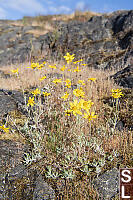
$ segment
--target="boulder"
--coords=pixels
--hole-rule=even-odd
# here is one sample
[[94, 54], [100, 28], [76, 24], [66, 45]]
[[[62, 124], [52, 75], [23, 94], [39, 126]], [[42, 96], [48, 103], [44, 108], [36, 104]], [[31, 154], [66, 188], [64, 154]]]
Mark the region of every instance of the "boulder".
[[115, 82], [119, 85], [124, 87], [125, 88], [133, 88], [133, 65], [129, 65], [129, 66], [119, 71], [112, 76], [110, 77], [113, 78]]
[[109, 200], [113, 198], [118, 192], [119, 184], [119, 173], [117, 168], [113, 168], [112, 170], [109, 170], [104, 173], [103, 174], [98, 176], [94, 181], [94, 186], [97, 190], [99, 194], [101, 200]]
[[42, 55], [49, 59], [49, 55], [52, 58], [62, 59], [64, 54], [68, 51], [75, 54], [77, 59], [80, 57], [84, 58], [88, 64], [89, 67], [93, 67], [102, 69], [123, 68], [129, 64], [132, 56], [133, 38], [133, 9], [128, 11], [118, 11], [107, 15], [93, 16], [89, 19], [83, 22], [77, 20], [65, 22], [61, 21], [55, 21], [56, 27], [59, 27], [54, 31], [37, 37], [29, 32], [35, 30], [39, 27], [26, 25], [24, 26], [17, 26], [6, 23], [2, 19], [0, 25], [0, 38], [1, 42], [0, 47], [0, 66], [7, 65], [12, 63], [23, 62], [30, 59], [34, 56]]

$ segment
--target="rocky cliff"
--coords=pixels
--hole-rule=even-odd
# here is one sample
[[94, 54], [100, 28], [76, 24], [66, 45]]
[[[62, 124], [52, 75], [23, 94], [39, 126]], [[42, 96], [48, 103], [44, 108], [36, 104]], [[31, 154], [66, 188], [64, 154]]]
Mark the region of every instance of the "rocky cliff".
[[115, 67], [121, 67], [126, 66], [131, 63], [131, 57], [133, 54], [132, 46], [133, 48], [133, 10], [128, 11], [118, 11], [108, 15], [94, 16], [83, 22], [76, 20], [68, 22], [56, 20], [53, 22], [58, 28], [52, 32], [37, 37], [32, 33], [30, 33], [30, 30], [36, 31], [37, 26], [23, 25], [24, 26], [15, 25], [9, 21], [0, 20], [0, 66], [12, 63], [19, 62], [23, 62], [31, 56], [37, 53], [47, 56], [50, 52], [51, 55], [60, 57], [61, 53], [65, 53], [67, 51], [74, 53], [78, 56], [86, 59], [89, 66], [104, 68]]

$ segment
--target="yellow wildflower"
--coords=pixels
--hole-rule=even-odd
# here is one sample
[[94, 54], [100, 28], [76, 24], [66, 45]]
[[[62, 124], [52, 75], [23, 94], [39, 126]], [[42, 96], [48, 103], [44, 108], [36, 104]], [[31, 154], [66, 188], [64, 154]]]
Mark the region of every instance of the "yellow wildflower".
[[42, 81], [48, 77], [44, 76], [38, 80]]
[[96, 78], [88, 78], [88, 82], [90, 80], [94, 82], [96, 81]]
[[12, 73], [17, 74], [18, 74], [18, 68], [14, 70], [11, 70]]
[[68, 98], [69, 94], [68, 92], [65, 92], [64, 96], [60, 97], [63, 98], [65, 100]]
[[112, 89], [111, 92], [112, 90], [112, 95], [110, 95], [114, 98], [121, 98], [119, 97], [123, 96], [123, 92], [122, 94], [121, 89]]
[[39, 67], [39, 63], [31, 63], [31, 66], [26, 68], [30, 68], [34, 69], [38, 67]]
[[65, 67], [65, 65], [59, 70], [63, 71], [68, 67]]
[[72, 63], [77, 64], [79, 62], [83, 61], [83, 59], [81, 59]]
[[80, 65], [86, 66], [88, 64], [82, 64]]
[[35, 96], [41, 93], [41, 92], [37, 87], [36, 90], [32, 91], [31, 93]]
[[71, 88], [71, 80], [70, 79], [66, 79], [66, 82], [65, 80], [66, 83], [65, 85], [67, 88]]
[[1, 128], [4, 132], [9, 133], [9, 128], [5, 128], [7, 127], [5, 125], [1, 125], [3, 126], [0, 126], [0, 130]]
[[57, 69], [57, 68], [54, 64], [53, 66], [51, 65], [47, 65], [50, 67], [48, 68]]
[[35, 103], [34, 100], [34, 96], [33, 98], [29, 97], [29, 98], [27, 106], [31, 105], [32, 107]]
[[37, 69], [41, 69], [45, 66], [42, 64], [41, 64], [37, 66]]
[[66, 112], [65, 116], [70, 116], [70, 115], [72, 111], [73, 110], [67, 109], [69, 110], [65, 110], [65, 114]]
[[51, 93], [43, 92], [45, 98], [46, 95], [46, 97], [50, 95], [51, 95]]
[[72, 72], [72, 69], [68, 69], [69, 72]]
[[67, 52], [66, 56], [64, 56], [64, 57], [68, 64], [71, 62], [73, 62], [71, 61], [75, 58], [74, 55], [76, 54], [71, 55]]
[[53, 81], [52, 82], [56, 84], [58, 83], [61, 83], [62, 80], [60, 79], [56, 79]]
[[84, 116], [83, 116], [86, 120], [87, 118], [89, 122], [90, 121], [98, 117], [97, 116], [96, 114], [95, 116], [95, 112], [90, 112], [92, 113], [87, 112], [89, 113], [84, 113]]
[[70, 79], [66, 79], [66, 81], [65, 81], [67, 84], [71, 82], [71, 80]]
[[77, 68], [72, 72], [77, 72], [81, 71], [81, 69], [80, 71], [78, 65]]
[[74, 100], [74, 102], [69, 102], [70, 106], [70, 110], [72, 111], [73, 115], [75, 115], [76, 117], [77, 114], [82, 115], [81, 109], [79, 104], [77, 100]]
[[85, 93], [84, 93], [82, 88], [78, 89], [73, 90], [73, 94], [78, 97], [84, 97]]
[[64, 85], [68, 88], [71, 88], [71, 83], [66, 83], [66, 85]]
[[90, 100], [88, 101], [83, 100], [85, 99], [80, 99], [79, 103], [80, 107], [88, 112], [91, 107], [94, 103]]
[[78, 83], [84, 85], [85, 85], [84, 81], [82, 80], [78, 80]]

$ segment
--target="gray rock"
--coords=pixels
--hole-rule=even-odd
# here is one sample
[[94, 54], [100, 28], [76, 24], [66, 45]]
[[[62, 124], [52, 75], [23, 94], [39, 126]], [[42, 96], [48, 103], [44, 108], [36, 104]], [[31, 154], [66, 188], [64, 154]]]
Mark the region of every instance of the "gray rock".
[[9, 179], [9, 171], [16, 167], [18, 164], [19, 166], [19, 170], [17, 169], [18, 172], [15, 173], [19, 173], [21, 170], [20, 165], [22, 158], [24, 152], [26, 148], [25, 145], [20, 142], [17, 142], [9, 140], [0, 140], [0, 175], [0, 199], [4, 200], [5, 199], [13, 199], [9, 197], [11, 197], [10, 182], [11, 181], [15, 179], [11, 177], [13, 177], [14, 176], [10, 176], [10, 181]]
[[[95, 16], [91, 18], [88, 22], [84, 22], [72, 21], [67, 24], [63, 24], [59, 29], [59, 37], [55, 43], [52, 47], [53, 56], [54, 55], [58, 56], [58, 50], [60, 50], [63, 54], [67, 51], [71, 52], [76, 54], [76, 58], [81, 57], [85, 58], [88, 62], [88, 66], [100, 68], [101, 64], [104, 66], [104, 69], [115, 68], [115, 69], [120, 68], [130, 63], [130, 60], [132, 55], [131, 51], [132, 47], [133, 33], [132, 35], [133, 29], [133, 21], [132, 19], [133, 11], [124, 11], [126, 12], [114, 13], [110, 16], [106, 17], [105, 15], [101, 16]], [[127, 27], [125, 33], [125, 29], [122, 27]]]
[[10, 99], [10, 97], [8, 95], [4, 94], [2, 90], [0, 92], [0, 117], [1, 117], [5, 114], [17, 108], [16, 107], [16, 106], [12, 99]]
[[133, 88], [133, 65], [129, 65], [129, 66], [119, 71], [115, 74], [112, 76], [110, 77], [114, 79], [117, 84], [126, 88]]
[[44, 181], [42, 176], [41, 175], [37, 178], [36, 182], [36, 186], [34, 190], [33, 196], [33, 200], [54, 200], [55, 198], [55, 193], [51, 186], [50, 186], [45, 182]]
[[4, 200], [5, 199], [10, 199], [8, 200], [17, 199], [23, 199], [27, 200], [31, 199], [38, 200], [51, 199], [55, 199], [55, 193], [53, 189], [44, 181], [42, 176], [38, 175], [37, 171], [29, 167], [23, 165], [22, 160], [25, 150], [27, 153], [29, 147], [19, 142], [15, 142], [8, 140], [0, 140], [0, 150], [1, 148], [0, 155], [0, 199]]
[[13, 110], [17, 109], [23, 113], [23, 112], [27, 112], [26, 111], [24, 107], [25, 102], [24, 101], [24, 97], [22, 93], [18, 91], [13, 91], [0, 89], [0, 118], [4, 115], [8, 113]]
[[114, 168], [111, 170], [107, 171], [94, 180], [94, 186], [97, 190], [99, 194], [101, 200], [109, 200], [113, 197], [118, 193], [119, 183], [119, 176], [118, 178], [119, 173], [118, 169]]
[[113, 68], [118, 69], [122, 68], [130, 64], [130, 60], [132, 56], [133, 34], [133, 10], [128, 11], [118, 11], [113, 13], [109, 15], [93, 16], [87, 21], [83, 22], [75, 21], [65, 22], [59, 21], [55, 22], [56, 27], [59, 29], [55, 32], [42, 35], [37, 38], [32, 34], [28, 33], [29, 30], [37, 29], [39, 27], [25, 26], [27, 25], [21, 27], [8, 24], [8, 20], [7, 23], [1, 20], [0, 27], [0, 42], [1, 40], [0, 49], [0, 66], [1, 66], [13, 63], [22, 62], [28, 60], [37, 55], [42, 55], [48, 58], [50, 57], [59, 59], [68, 51], [76, 54], [76, 58], [80, 57], [84, 58], [87, 62], [89, 67], [92, 67], [104, 69], [109, 69]]

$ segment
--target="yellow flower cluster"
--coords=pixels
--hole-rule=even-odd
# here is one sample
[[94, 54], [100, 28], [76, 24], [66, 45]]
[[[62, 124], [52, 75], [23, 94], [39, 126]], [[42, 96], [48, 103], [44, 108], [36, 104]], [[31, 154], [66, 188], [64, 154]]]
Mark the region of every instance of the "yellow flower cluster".
[[[68, 115], [72, 114], [76, 116], [77, 115], [82, 115], [84, 119], [85, 118], [89, 120], [87, 121], [90, 121], [96, 118], [95, 112], [90, 112], [90, 110], [93, 104], [94, 104], [91, 100], [87, 101], [86, 102], [83, 98], [85, 97], [85, 92], [84, 92], [82, 87], [78, 88], [73, 90], [73, 94], [75, 97], [82, 98], [78, 100], [76, 99], [73, 100], [75, 101], [70, 101], [69, 104], [70, 108], [64, 112], [66, 112], [66, 115]], [[80, 72], [79, 66], [76, 66], [76, 69], [75, 66], [76, 64], [81, 62], [84, 60], [82, 59], [78, 60], [73, 62], [74, 58], [75, 58], [75, 55], [73, 54], [71, 55], [67, 52], [65, 56], [64, 57], [68, 64], [72, 62], [74, 63], [74, 68], [70, 69], [67, 69], [67, 68], [64, 64], [60, 69], [63, 73], [66, 69], [72, 72]], [[35, 90], [31, 92], [33, 95], [33, 97], [29, 97], [29, 99], [27, 105], [28, 106], [34, 106], [35, 102], [34, 96], [41, 94], [41, 92], [37, 87]], [[36, 63], [32, 63], [30, 68], [35, 69], [42, 69], [46, 63], [40, 64], [38, 62]], [[64, 82], [65, 84], [65, 88], [71, 88], [71, 84], [72, 84], [70, 79], [66, 79]], [[66, 91], [62, 97], [61, 95], [61, 100], [62, 98], [65, 102], [69, 97], [71, 95], [67, 92]], [[52, 81], [56, 85], [62, 82], [62, 79], [57, 79], [57, 78]], [[85, 85], [85, 81], [83, 80], [78, 80], [78, 84], [83, 86]], [[49, 68], [53, 69], [57, 69], [57, 66], [55, 65], [48, 65]], [[44, 97], [48, 97], [52, 93], [44, 92], [43, 93]], [[96, 78], [88, 78], [88, 81], [96, 81]], [[48, 77], [44, 76], [39, 79], [41, 81], [42, 81]], [[86, 64], [82, 64], [80, 65], [86, 66]]]
[[[30, 96], [28, 100], [27, 106], [34, 106], [35, 102], [35, 101], [34, 97], [31, 98]], [[33, 95], [34, 96], [38, 96], [36, 95], [41, 94], [41, 89], [40, 91], [37, 87], [35, 90], [31, 92]], [[47, 96], [51, 95], [51, 93], [45, 92], [43, 92], [44, 97], [49, 97]]]
[[[76, 116], [77, 114], [79, 115], [83, 115], [83, 118], [89, 119], [87, 120], [90, 121], [96, 118], [98, 116], [94, 114], [96, 113], [95, 112], [91, 112], [90, 114], [90, 110], [91, 106], [94, 104], [90, 99], [90, 101], [86, 101], [83, 99], [82, 99], [78, 102], [77, 98], [76, 100], [75, 98], [74, 102], [69, 102], [70, 106], [70, 108], [64, 112], [66, 112], [66, 115], [70, 116], [71, 113]], [[83, 113], [82, 111], [83, 109]], [[87, 112], [84, 112], [85, 111]]]
[[35, 62], [31, 63], [31, 66], [26, 68], [37, 69], [42, 69], [46, 63], [47, 62], [43, 62], [43, 64], [39, 64], [38, 62], [34, 63]]
[[57, 86], [57, 84], [62, 82], [62, 80], [60, 79], [56, 79], [52, 82], [55, 83]]
[[[65, 111], [66, 115], [70, 116], [70, 114], [71, 114], [75, 115], [73, 116], [80, 115], [84, 118], [89, 120], [87, 121], [90, 121], [98, 117], [97, 116], [95, 113], [96, 112], [91, 112], [91, 108], [94, 103], [91, 100], [87, 101], [83, 99], [85, 96], [85, 92], [84, 92], [82, 87], [80, 85], [85, 86], [85, 81], [83, 80], [78, 80], [77, 82], [77, 86], [81, 88], [74, 89], [72, 93], [73, 93], [74, 100], [67, 103], [69, 103], [68, 107], [70, 107]], [[64, 57], [67, 62], [67, 64], [72, 63], [74, 67], [73, 67], [69, 69], [68, 65], [67, 67], [64, 65], [59, 69], [63, 72], [67, 69], [67, 71], [74, 72], [80, 72], [81, 70], [77, 64], [83, 61], [83, 59], [77, 60], [73, 62], [74, 58], [75, 58], [75, 54], [69, 55], [71, 54], [67, 52], [65, 56]], [[33, 96], [34, 97], [29, 97], [28, 101], [27, 106], [34, 106], [35, 104], [36, 96], [41, 94], [41, 90], [40, 90], [37, 88], [31, 92]], [[37, 69], [41, 69], [45, 66], [46, 62], [45, 61], [41, 64], [39, 64], [39, 61], [35, 63], [31, 63], [31, 66], [27, 68]], [[121, 97], [123, 95], [121, 91], [121, 89], [112, 89], [112, 94], [111, 96], [116, 99]], [[64, 80], [63, 78], [63, 80], [65, 84], [65, 88], [71, 88], [72, 84], [72, 81], [69, 79]], [[61, 95], [61, 99], [62, 99], [65, 101], [69, 99], [70, 93], [69, 93], [66, 91], [62, 97]], [[52, 82], [57, 85], [57, 84], [62, 83], [62, 79], [57, 79], [57, 78], [52, 81]], [[3, 126], [0, 126], [0, 130], [1, 129], [6, 132], [10, 131], [9, 130], [9, 128], [6, 128], [4, 124]], [[47, 66], [52, 69], [57, 69], [57, 68], [56, 64]], [[51, 95], [51, 93], [45, 92], [43, 92], [44, 97], [47, 97]], [[93, 78], [88, 78], [88, 81], [96, 82], [96, 78], [92, 77]], [[13, 72], [11, 73], [18, 74], [18, 68], [10, 71]], [[48, 77], [44, 76], [39, 79], [41, 81], [42, 81]], [[82, 66], [86, 66], [86, 64], [81, 63]], [[77, 97], [82, 99], [76, 99]]]

